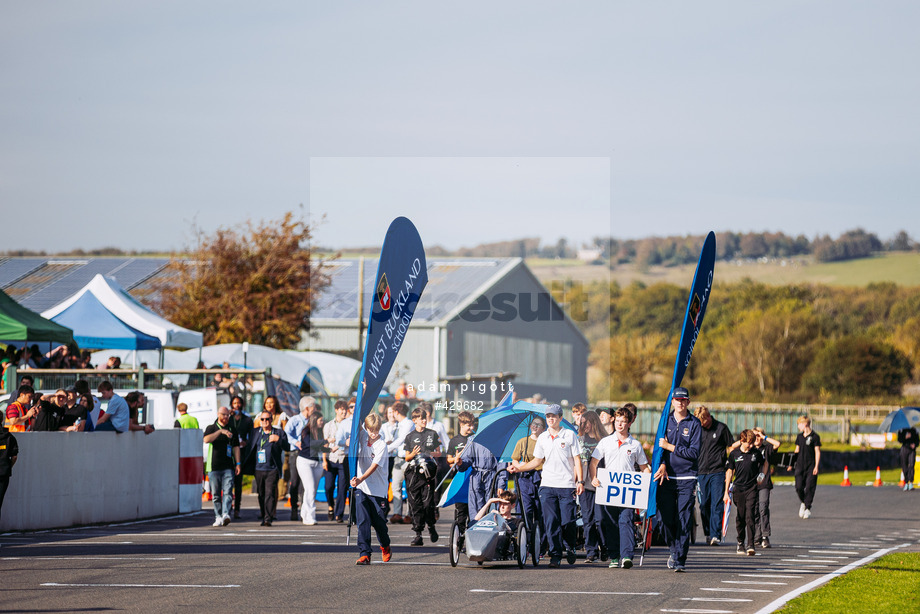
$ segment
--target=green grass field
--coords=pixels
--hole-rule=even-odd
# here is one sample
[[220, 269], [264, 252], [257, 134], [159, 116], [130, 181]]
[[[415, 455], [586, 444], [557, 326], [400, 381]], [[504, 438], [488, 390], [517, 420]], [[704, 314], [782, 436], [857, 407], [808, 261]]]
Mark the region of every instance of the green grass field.
[[[809, 257], [764, 263], [739, 263], [717, 262], [715, 272], [717, 283], [734, 283], [746, 278], [773, 285], [783, 285], [809, 283], [818, 283], [836, 286], [863, 286], [875, 282], [888, 281], [907, 286], [920, 286], [920, 253], [896, 253], [881, 254], [871, 258], [831, 263], [816, 263]], [[570, 279], [586, 282], [604, 279], [616, 280], [623, 286], [638, 280], [647, 284], [663, 282], [685, 285], [692, 276], [696, 265], [686, 265], [678, 267], [652, 267], [647, 271], [640, 271], [633, 265], [619, 266], [608, 272], [606, 267], [583, 264], [573, 260], [527, 259], [528, 266], [542, 282]]]
[[866, 566], [858, 568], [832, 580], [828, 583], [791, 601], [778, 611], [784, 614], [836, 614], [844, 612], [848, 614], [891, 612], [897, 613], [920, 612], [920, 593], [917, 589], [920, 575], [920, 554], [895, 552], [882, 557]]

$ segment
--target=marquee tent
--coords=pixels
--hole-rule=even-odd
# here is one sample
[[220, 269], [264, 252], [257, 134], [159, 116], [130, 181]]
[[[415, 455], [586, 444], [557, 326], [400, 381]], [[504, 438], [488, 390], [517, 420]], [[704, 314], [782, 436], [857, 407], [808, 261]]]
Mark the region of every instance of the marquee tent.
[[84, 293], [78, 299], [52, 318], [53, 322], [72, 328], [74, 339], [81, 348], [97, 348], [138, 350], [159, 348], [161, 344], [158, 338], [148, 335], [127, 325], [112, 313], [91, 293]]
[[59, 324], [55, 323], [20, 305], [0, 289], [0, 340], [4, 341], [55, 342], [66, 344], [74, 341], [72, 330]]
[[112, 278], [97, 274], [89, 283], [71, 297], [42, 313], [44, 317], [52, 319], [75, 303], [88, 293], [92, 294], [106, 309], [127, 326], [143, 334], [158, 338], [159, 347], [178, 348], [200, 348], [203, 344], [203, 337], [201, 333], [192, 331], [172, 323], [158, 315], [137, 301]]

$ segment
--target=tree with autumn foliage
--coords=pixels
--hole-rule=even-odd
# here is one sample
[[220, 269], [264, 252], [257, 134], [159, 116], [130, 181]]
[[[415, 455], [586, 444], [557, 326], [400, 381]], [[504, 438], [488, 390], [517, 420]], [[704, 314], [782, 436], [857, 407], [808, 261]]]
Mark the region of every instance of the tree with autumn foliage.
[[198, 247], [182, 257], [174, 257], [169, 266], [173, 271], [159, 288], [158, 309], [165, 317], [182, 326], [203, 332], [205, 345], [246, 342], [282, 349], [293, 348], [301, 339], [302, 332], [309, 331], [313, 302], [330, 281], [323, 271], [323, 261], [312, 256], [309, 245], [313, 230], [305, 221], [288, 211], [280, 221], [262, 221], [257, 225], [250, 221], [233, 228], [219, 228], [211, 237], [198, 232]]

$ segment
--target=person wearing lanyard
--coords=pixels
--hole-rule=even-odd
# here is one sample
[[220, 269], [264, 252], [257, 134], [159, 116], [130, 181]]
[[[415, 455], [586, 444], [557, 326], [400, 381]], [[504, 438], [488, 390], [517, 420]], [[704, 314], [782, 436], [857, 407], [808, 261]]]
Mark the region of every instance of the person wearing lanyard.
[[252, 433], [249, 439], [244, 464], [248, 467], [254, 464], [254, 483], [257, 487], [260, 512], [262, 519], [261, 526], [272, 526], [272, 513], [275, 507], [277, 492], [277, 484], [283, 469], [283, 451], [289, 447], [287, 437], [283, 430], [271, 427], [272, 417], [271, 412], [263, 411], [260, 415], [260, 428]]
[[549, 544], [550, 567], [559, 568], [564, 548], [568, 565], [574, 565], [576, 558], [574, 550], [576, 538], [575, 511], [575, 497], [585, 491], [580, 454], [580, 446], [575, 433], [561, 427], [561, 406], [554, 404], [547, 407], [545, 412], [548, 429], [538, 437], [534, 450], [534, 458], [525, 464], [515, 460], [508, 467], [509, 474], [533, 470], [542, 465], [541, 485], [539, 491], [543, 517], [544, 530]]
[[659, 439], [659, 446], [663, 449], [662, 460], [653, 477], [659, 484], [657, 491], [657, 502], [661, 516], [664, 536], [670, 551], [667, 567], [677, 572], [684, 572], [690, 539], [692, 507], [698, 469], [702, 425], [699, 420], [689, 413], [689, 391], [683, 387], [676, 387], [672, 395], [672, 410], [668, 417], [666, 437]]

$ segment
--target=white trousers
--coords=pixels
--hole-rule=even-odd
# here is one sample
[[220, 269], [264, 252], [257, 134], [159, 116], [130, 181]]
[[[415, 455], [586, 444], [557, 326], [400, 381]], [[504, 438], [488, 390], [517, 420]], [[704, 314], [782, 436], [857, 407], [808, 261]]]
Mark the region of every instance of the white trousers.
[[323, 471], [321, 462], [298, 456], [296, 462], [296, 469], [298, 473], [304, 489], [303, 498], [301, 506], [301, 516], [305, 524], [312, 524], [316, 522], [316, 498], [317, 488]]

